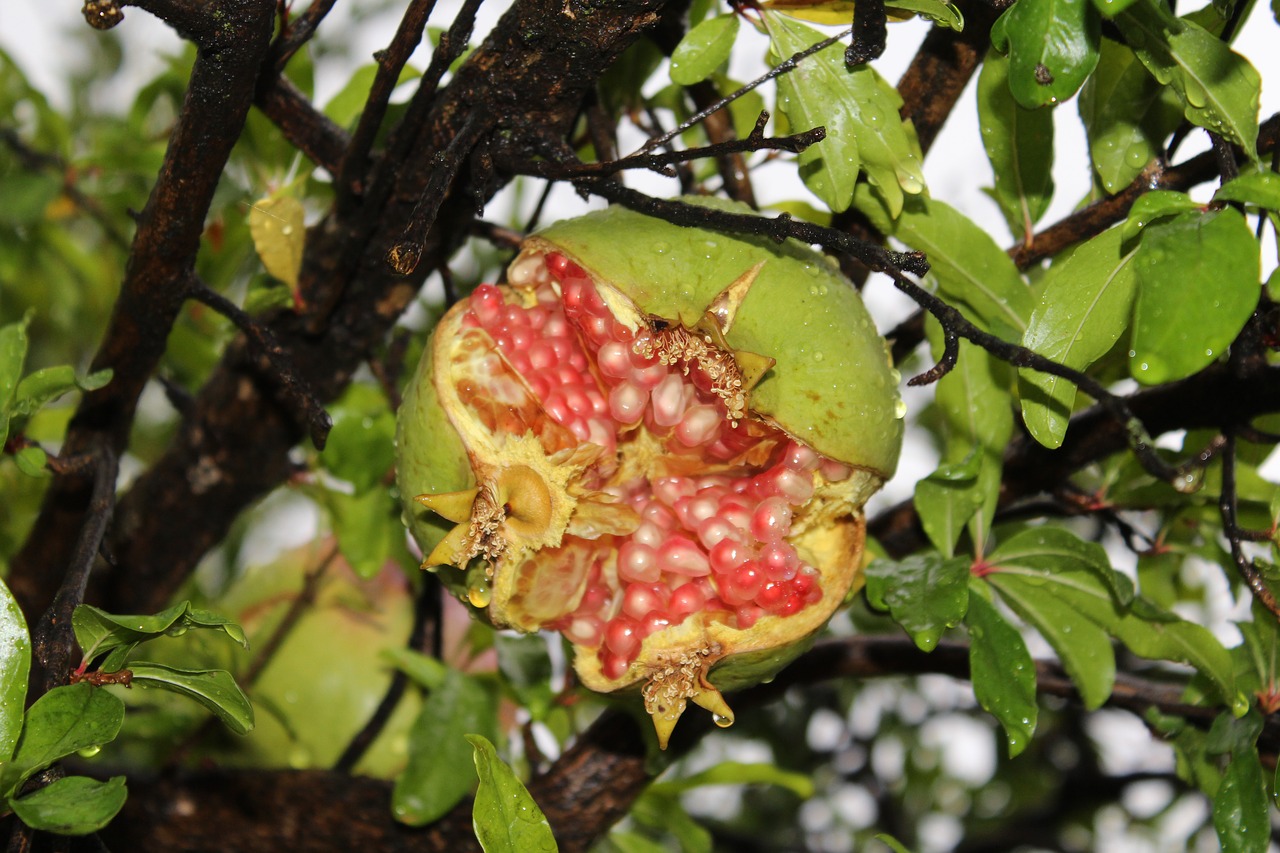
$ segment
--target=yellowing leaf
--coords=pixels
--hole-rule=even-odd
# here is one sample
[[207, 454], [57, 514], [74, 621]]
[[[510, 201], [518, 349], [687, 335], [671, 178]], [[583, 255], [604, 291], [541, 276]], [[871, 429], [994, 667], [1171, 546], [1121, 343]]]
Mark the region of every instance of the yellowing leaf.
[[292, 287], [296, 288], [301, 264], [305, 233], [303, 204], [291, 195], [262, 198], [249, 209], [248, 222], [255, 248], [268, 273]]

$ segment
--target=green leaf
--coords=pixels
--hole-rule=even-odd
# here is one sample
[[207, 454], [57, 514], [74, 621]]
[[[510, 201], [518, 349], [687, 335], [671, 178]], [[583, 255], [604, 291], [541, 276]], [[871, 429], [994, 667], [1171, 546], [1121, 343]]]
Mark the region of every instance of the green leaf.
[[[379, 65], [372, 63], [357, 68], [350, 76], [344, 87], [328, 101], [323, 110], [326, 116], [342, 127], [350, 127], [364, 110]], [[407, 64], [401, 71], [397, 82], [397, 86], [420, 76], [421, 72]]]
[[1121, 238], [1127, 242], [1138, 236], [1142, 230], [1155, 221], [1189, 211], [1198, 211], [1203, 207], [1184, 193], [1174, 191], [1154, 190], [1141, 195], [1131, 208], [1127, 217], [1120, 229]]
[[814, 796], [815, 788], [813, 780], [807, 775], [786, 770], [773, 764], [754, 764], [726, 761], [687, 777], [654, 783], [650, 788], [654, 793], [675, 795], [706, 785], [730, 785], [759, 784], [774, 785], [788, 789], [803, 800]]
[[[668, 853], [668, 849], [665, 845], [638, 833], [613, 829], [606, 838], [606, 844], [621, 853]], [[610, 847], [606, 846], [602, 852], [609, 851]]]
[[1255, 309], [1259, 295], [1260, 264], [1259, 245], [1242, 214], [1232, 208], [1218, 211], [1181, 214], [1168, 222], [1149, 226], [1144, 232], [1134, 265], [1139, 284], [1130, 357], [1130, 374], [1144, 385], [1164, 383], [1187, 377], [1221, 357]]
[[872, 193], [858, 193], [858, 207], [878, 229], [927, 254], [942, 297], [960, 308], [981, 327], [1007, 340], [1020, 340], [1024, 332], [1033, 306], [1032, 295], [1013, 262], [986, 231], [955, 209], [943, 202], [922, 196], [910, 199], [895, 222], [878, 199]]
[[329, 409], [333, 422], [325, 447], [319, 458], [326, 469], [336, 477], [351, 483], [357, 496], [362, 495], [382, 483], [394, 464], [395, 417], [384, 394], [371, 385], [356, 382]]
[[82, 776], [72, 776], [59, 779], [22, 798], [9, 800], [9, 805], [20, 820], [33, 829], [65, 835], [85, 835], [102, 829], [113, 819], [123, 806], [127, 798], [126, 777], [117, 775], [104, 782]]
[[39, 446], [29, 446], [21, 449], [13, 454], [15, 463], [20, 471], [24, 474], [31, 477], [44, 477], [50, 475], [46, 468], [47, 460], [47, 453]]
[[1200, 625], [1183, 620], [1171, 613], [1156, 607], [1143, 599], [1139, 598], [1134, 601], [1133, 610], [1115, 624], [1112, 633], [1137, 656], [1152, 660], [1167, 660], [1192, 665], [1213, 684], [1223, 702], [1235, 712], [1242, 713], [1248, 708], [1247, 700], [1239, 693], [1235, 682], [1234, 667], [1231, 656], [1209, 630]]
[[1213, 821], [1223, 853], [1266, 853], [1270, 835], [1269, 807], [1261, 763], [1256, 747], [1237, 751], [1232, 755], [1217, 792], [1213, 799]]
[[[1133, 262], [1137, 249], [1124, 252], [1120, 230], [1112, 228], [1082, 244], [1066, 258], [1057, 260], [1045, 275], [1039, 300], [1022, 341], [1024, 346], [1064, 366], [1083, 371], [1108, 352], [1127, 329], [1137, 286]], [[1031, 435], [1047, 448], [1059, 448], [1065, 436], [1077, 391], [1074, 383], [1056, 376], [1025, 368], [1019, 371], [1020, 398], [1023, 421]]]
[[124, 706], [120, 699], [107, 691], [83, 683], [54, 688], [41, 697], [27, 710], [25, 725], [11, 762], [0, 770], [0, 793], [9, 796], [23, 781], [67, 755], [111, 742], [116, 736], [123, 722]]
[[875, 840], [879, 841], [886, 845], [894, 853], [911, 853], [911, 851], [894, 837], [884, 833], [881, 833], [874, 836]]
[[25, 703], [31, 659], [31, 643], [24, 616], [17, 602], [4, 582], [0, 579], [0, 766], [9, 761], [22, 730]]
[[983, 63], [978, 82], [977, 97], [982, 141], [995, 175], [995, 197], [1015, 238], [1027, 243], [1031, 239], [1034, 225], [1046, 211], [1053, 195], [1052, 167], [1054, 156], [1053, 112], [1049, 110], [1029, 110], [1019, 105], [1011, 95], [1008, 84], [1009, 61], [992, 51]]
[[442, 686], [451, 669], [439, 660], [401, 647], [392, 647], [382, 650], [381, 655], [421, 687], [429, 691], [433, 691]]
[[1194, 124], [1220, 134], [1242, 147], [1250, 159], [1255, 161], [1261, 79], [1256, 69], [1217, 37], [1195, 23], [1173, 16], [1159, 0], [1139, 0], [1114, 18], [1126, 41], [1160, 84], [1172, 87], [1183, 102], [1185, 117]]
[[914, 504], [926, 534], [940, 553], [947, 558], [954, 556], [956, 544], [965, 526], [984, 501], [977, 489], [983, 456], [976, 446], [958, 463], [943, 463], [931, 474], [915, 485]]
[[[802, 131], [825, 125], [827, 138], [799, 154], [800, 174], [806, 185], [836, 213], [847, 209], [852, 202], [858, 173], [864, 169], [870, 182], [880, 190], [893, 217], [902, 209], [904, 194], [918, 195], [925, 187], [920, 157], [898, 114], [903, 102], [897, 92], [867, 64], [850, 69], [844, 64], [844, 46], [837, 43], [802, 61], [796, 69], [778, 79], [778, 106], [793, 130]], [[777, 63], [823, 40], [823, 35], [782, 15], [765, 10], [763, 17], [771, 39], [771, 59]]]
[[387, 487], [380, 487], [360, 495], [350, 495], [336, 491], [325, 490], [324, 501], [330, 510], [329, 516], [342, 555], [361, 578], [369, 579], [378, 575], [403, 544], [403, 527], [400, 521], [399, 505]]
[[1020, 0], [1002, 15], [992, 27], [991, 42], [996, 49], [1010, 56], [1009, 87], [1018, 103], [1029, 110], [1066, 100], [1074, 95], [1097, 64], [1101, 22], [1087, 0]]
[[[903, 13], [910, 13], [932, 21], [938, 26], [959, 32], [964, 30], [964, 16], [956, 5], [940, 0], [889, 0], [884, 4], [890, 16], [903, 17]], [[850, 15], [841, 22], [841, 25], [852, 19]]]
[[46, 218], [48, 207], [61, 195], [63, 188], [62, 175], [37, 171], [15, 170], [5, 174], [0, 172], [0, 197], [4, 198], [4, 204], [0, 206], [0, 224], [12, 226], [29, 226], [40, 222]]
[[27, 329], [33, 317], [33, 312], [28, 310], [21, 321], [0, 326], [0, 446], [7, 440], [10, 411], [16, 388], [22, 373], [28, 346]]
[[113, 615], [90, 605], [81, 605], [73, 612], [72, 623], [77, 641], [86, 657], [95, 657], [118, 647], [131, 646], [162, 636], [180, 636], [191, 629], [208, 629], [221, 631], [244, 648], [248, 649], [248, 642], [243, 630], [238, 624], [215, 613], [192, 607], [190, 601], [185, 601], [152, 615]]
[[496, 735], [495, 725], [496, 713], [492, 696], [474, 678], [451, 668], [439, 687], [429, 694], [409, 734], [409, 757], [407, 766], [395, 782], [392, 798], [393, 814], [397, 820], [412, 826], [420, 826], [433, 822], [450, 810], [471, 790], [475, 780], [471, 774], [459, 770], [466, 767], [470, 752], [464, 737], [469, 733], [480, 732], [491, 737]]
[[880, 559], [873, 562], [865, 569], [868, 601], [876, 608], [889, 611], [893, 617], [912, 637], [918, 647], [925, 651], [933, 651], [945, 630], [960, 623], [970, 605], [968, 582], [969, 574], [969, 560], [962, 558], [943, 559], [937, 554], [926, 553], [911, 556], [899, 562]]
[[995, 717], [1004, 729], [1010, 757], [1015, 757], [1027, 746], [1035, 729], [1038, 711], [1036, 703], [1036, 672], [1034, 663], [1019, 633], [984, 596], [980, 588], [969, 596], [969, 609], [965, 620], [970, 634], [970, 671], [975, 695], [980, 705]]
[[38, 370], [24, 377], [18, 384], [13, 397], [12, 412], [14, 417], [30, 415], [47, 403], [72, 390], [95, 390], [104, 386], [110, 381], [113, 372], [109, 369], [95, 372], [82, 378], [77, 376], [74, 369], [67, 364]]
[[1079, 111], [1088, 136], [1091, 159], [1107, 193], [1115, 193], [1127, 186], [1162, 150], [1162, 142], [1182, 120], [1181, 105], [1172, 103], [1164, 88], [1152, 76], [1129, 47], [1104, 37], [1101, 42], [1099, 63], [1082, 90], [1079, 102]]
[[1055, 595], [1051, 589], [1014, 575], [1005, 575], [997, 573], [986, 578], [1014, 612], [1038, 631], [1053, 648], [1079, 692], [1087, 709], [1096, 710], [1110, 696], [1115, 676], [1115, 658], [1110, 638], [1105, 631]]
[[486, 853], [551, 853], [558, 849], [548, 821], [524, 786], [511, 770], [497, 755], [492, 743], [484, 737], [472, 734], [465, 737], [474, 746], [474, 760], [480, 783], [477, 790], [473, 812], [473, 823], [477, 838]]
[[237, 734], [245, 735], [254, 729], [254, 711], [251, 703], [229, 672], [222, 670], [184, 670], [152, 662], [134, 661], [129, 664], [133, 675], [132, 685], [144, 688], [156, 688], [179, 694], [194, 700], [211, 712], [225, 725]]
[[1220, 187], [1214, 196], [1214, 201], [1233, 201], [1257, 206], [1271, 211], [1280, 211], [1280, 174], [1269, 172], [1252, 172], [1241, 175]]
[[736, 14], [730, 13], [707, 19], [690, 29], [672, 52], [670, 66], [670, 75], [673, 82], [685, 86], [691, 86], [711, 76], [729, 57], [738, 33], [739, 21]]

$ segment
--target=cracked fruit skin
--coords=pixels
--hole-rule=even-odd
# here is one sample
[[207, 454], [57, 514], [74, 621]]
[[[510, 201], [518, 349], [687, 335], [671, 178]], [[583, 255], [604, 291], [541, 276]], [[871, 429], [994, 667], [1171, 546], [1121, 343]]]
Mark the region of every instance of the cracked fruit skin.
[[524, 631], [559, 630], [575, 647], [575, 668], [584, 686], [604, 693], [639, 686], [663, 747], [688, 700], [704, 706], [725, 726], [733, 717], [720, 692], [764, 681], [797, 655], [861, 580], [865, 501], [895, 469], [903, 431], [895, 379], [882, 341], [853, 287], [821, 256], [795, 241], [781, 243], [685, 228], [616, 207], [552, 226], [525, 241], [504, 286], [482, 285], [442, 318], [405, 396], [398, 423], [398, 481], [408, 526], [428, 557], [423, 562], [494, 624]]

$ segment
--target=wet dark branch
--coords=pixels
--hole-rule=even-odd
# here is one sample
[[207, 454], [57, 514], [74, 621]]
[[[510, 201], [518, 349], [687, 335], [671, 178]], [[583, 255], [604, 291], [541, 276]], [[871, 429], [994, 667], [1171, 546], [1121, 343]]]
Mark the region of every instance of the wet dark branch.
[[336, 187], [341, 197], [340, 206], [349, 203], [351, 194], [360, 194], [364, 177], [368, 169], [370, 154], [377, 134], [383, 124], [390, 98], [399, 81], [400, 76], [409, 58], [421, 41], [427, 21], [435, 6], [436, 0], [413, 0], [401, 20], [396, 32], [387, 48], [376, 53], [377, 70], [357, 126], [343, 157]]
[[117, 453], [104, 438], [100, 438], [90, 450], [93, 455], [91, 499], [85, 515], [83, 527], [76, 538], [70, 561], [53, 602], [43, 614], [33, 635], [33, 658], [42, 671], [43, 679], [32, 679], [44, 692], [67, 683], [76, 655], [77, 644], [72, 627], [72, 616], [76, 607], [83, 603], [90, 574], [104, 540], [114, 512], [118, 462]]
[[[1223, 429], [1224, 425], [1246, 424], [1260, 415], [1280, 411], [1280, 368], [1270, 367], [1241, 377], [1225, 363], [1217, 363], [1187, 379], [1134, 393], [1124, 399], [1129, 410], [1144, 424], [1152, 436], [1176, 430], [1208, 428]], [[998, 506], [1003, 508], [1036, 494], [1061, 487], [1078, 471], [1128, 447], [1130, 434], [1101, 404], [1074, 415], [1061, 447], [1050, 451], [1025, 434], [1014, 439], [1005, 454], [1003, 480]], [[878, 514], [868, 522], [868, 532], [896, 559], [928, 546], [912, 502], [908, 500]]]
[[309, 436], [317, 450], [323, 450], [333, 421], [321, 403], [300, 377], [297, 367], [288, 362], [288, 356], [267, 326], [251, 317], [236, 305], [193, 276], [188, 284], [192, 298], [206, 305], [230, 320], [252, 342], [255, 352], [265, 360], [266, 373], [278, 384], [283, 395], [291, 406], [297, 411], [300, 421], [307, 426]]
[[[440, 822], [417, 831], [392, 820], [387, 804], [391, 784], [324, 771], [216, 771], [154, 781], [132, 778], [126, 811], [109, 829], [108, 841], [124, 849], [335, 849], [375, 849], [387, 851], [451, 851], [476, 849], [471, 827], [471, 803], [465, 800]], [[652, 778], [645, 736], [635, 717], [620, 710], [601, 715], [544, 773], [532, 779], [528, 787], [550, 821], [562, 853], [585, 852], [625, 814]], [[942, 674], [961, 679], [968, 678], [968, 649], [964, 644], [944, 642], [932, 653], [924, 653], [903, 636], [861, 636], [819, 644], [782, 672], [774, 681], [730, 696], [730, 703], [741, 713], [776, 700], [789, 690], [834, 679], [861, 679], [903, 675]], [[1120, 673], [1107, 706], [1141, 715], [1153, 708], [1205, 728], [1221, 710], [1182, 702], [1183, 684], [1148, 679]], [[713, 729], [709, 715], [692, 708], [679, 723], [667, 758], [679, 757]], [[1072, 682], [1056, 663], [1041, 661], [1035, 665], [1039, 693], [1079, 701]], [[344, 810], [329, 808], [340, 788]], [[1267, 747], [1274, 748], [1274, 732], [1263, 735]], [[191, 807], [175, 812], [172, 802], [187, 803]], [[328, 817], [332, 811], [341, 811], [341, 820]]]
[[316, 165], [337, 175], [350, 140], [345, 131], [313, 106], [305, 96], [286, 78], [282, 76], [261, 84], [254, 103], [281, 131], [289, 142], [296, 147]]
[[887, 16], [883, 0], [854, 0], [854, 10], [851, 43], [846, 49], [844, 58], [847, 65], [852, 66], [864, 64], [882, 55], [885, 49], [887, 33]]
[[[92, 369], [113, 369], [113, 380], [106, 387], [85, 394], [68, 428], [63, 453], [71, 456], [104, 446], [119, 456], [127, 444], [139, 395], [166, 349], [168, 334], [186, 297], [185, 282], [193, 269], [210, 201], [245, 120], [271, 31], [274, 3], [270, 0], [221, 0], [201, 6], [201, 16], [221, 17], [225, 24], [206, 33], [197, 27], [197, 55], [184, 101], [174, 126], [159, 175], [139, 219], [119, 296]], [[39, 517], [12, 566], [9, 582], [33, 622], [50, 602], [59, 583], [47, 567], [66, 565], [90, 500], [91, 484], [83, 477], [56, 477], [46, 494]]]
[[866, 243], [839, 231], [791, 218], [787, 213], [771, 218], [750, 214], [739, 214], [650, 197], [631, 189], [597, 180], [582, 180], [577, 182], [579, 188], [641, 213], [687, 227], [695, 227], [724, 232], [764, 236], [777, 242], [792, 238], [852, 256], [873, 270], [903, 271], [922, 276], [928, 272], [928, 265], [922, 253], [892, 251], [876, 244]]
[[732, 139], [721, 143], [654, 154], [638, 153], [615, 160], [589, 163], [559, 163], [542, 160], [534, 161], [518, 168], [522, 173], [552, 180], [568, 180], [608, 176], [627, 169], [646, 169], [672, 175], [668, 168], [673, 165], [708, 158], [719, 158], [732, 154], [768, 150], [778, 150], [798, 153], [825, 138], [825, 128], [820, 127], [782, 137], [765, 137], [764, 128], [770, 118], [767, 112], [762, 111], [751, 134], [746, 139]]
[[272, 45], [268, 59], [269, 66], [273, 69], [275, 75], [281, 75], [289, 60], [308, 42], [313, 38], [318, 27], [335, 4], [336, 0], [313, 0], [306, 10], [291, 23], [282, 23], [280, 34]]
[[1241, 576], [1254, 598], [1274, 616], [1280, 620], [1280, 606], [1255, 561], [1244, 552], [1243, 541], [1245, 537], [1238, 524], [1238, 500], [1236, 480], [1236, 437], [1228, 431], [1222, 456], [1222, 483], [1219, 501], [1219, 509], [1222, 520], [1224, 534], [1228, 541], [1232, 558]]

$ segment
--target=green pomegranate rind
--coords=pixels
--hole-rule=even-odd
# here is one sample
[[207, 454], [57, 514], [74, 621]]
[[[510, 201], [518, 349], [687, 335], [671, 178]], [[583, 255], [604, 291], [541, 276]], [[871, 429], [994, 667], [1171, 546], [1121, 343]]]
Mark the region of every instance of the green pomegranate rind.
[[[897, 466], [903, 431], [896, 380], [884, 344], [855, 288], [822, 256], [795, 239], [777, 244], [764, 237], [734, 236], [676, 225], [617, 206], [553, 225], [535, 235], [555, 246], [599, 280], [613, 284], [645, 312], [695, 325], [711, 301], [732, 281], [762, 259], [767, 261], [739, 310], [727, 340], [732, 347], [774, 358], [775, 366], [750, 393], [749, 407], [823, 455], [890, 479]], [[739, 212], [751, 212], [746, 207], [714, 198], [692, 197], [684, 201]]]
[[[439, 402], [432, 379], [433, 359], [428, 345], [412, 379], [405, 390], [397, 419], [397, 484], [403, 509], [403, 520], [417, 543], [427, 554], [442, 539], [452, 525], [413, 500], [418, 495], [460, 491], [476, 486], [466, 449]], [[445, 573], [450, 579], [457, 573]]]

